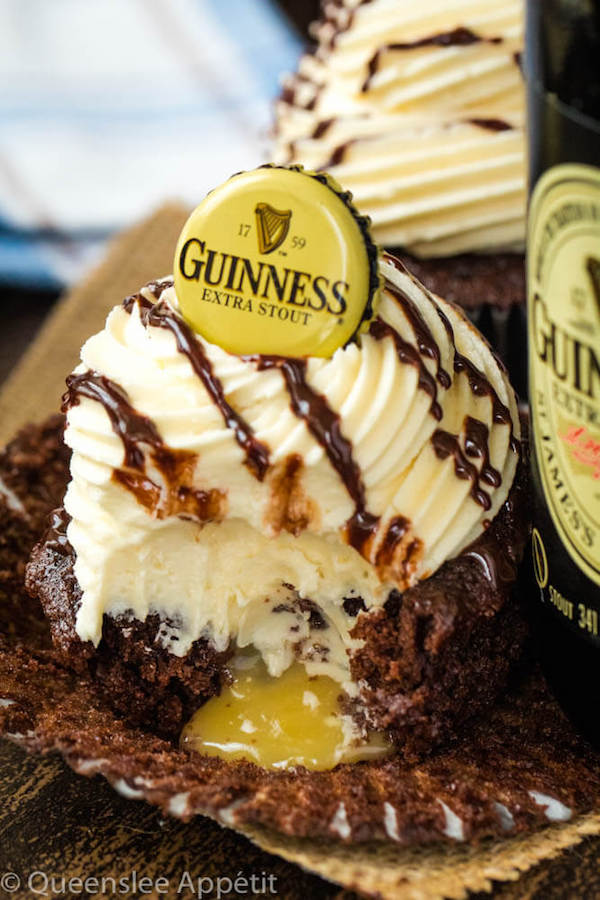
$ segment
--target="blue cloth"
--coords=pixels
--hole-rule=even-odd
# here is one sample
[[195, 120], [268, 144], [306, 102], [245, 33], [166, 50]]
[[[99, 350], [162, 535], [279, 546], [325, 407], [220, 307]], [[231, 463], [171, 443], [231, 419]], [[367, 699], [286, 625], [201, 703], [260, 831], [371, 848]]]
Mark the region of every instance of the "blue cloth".
[[294, 69], [302, 48], [300, 39], [272, 0], [25, 0], [0, 0], [0, 283], [55, 290], [72, 282], [100, 255], [108, 237], [171, 198], [194, 206], [210, 189], [235, 172], [268, 161], [273, 104], [283, 71]]

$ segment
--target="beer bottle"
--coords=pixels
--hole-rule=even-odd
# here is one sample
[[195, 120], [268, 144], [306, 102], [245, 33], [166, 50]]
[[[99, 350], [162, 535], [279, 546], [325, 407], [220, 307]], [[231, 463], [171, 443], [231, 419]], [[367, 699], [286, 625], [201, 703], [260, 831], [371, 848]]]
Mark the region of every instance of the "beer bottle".
[[534, 617], [544, 669], [558, 699], [576, 723], [596, 744], [600, 745], [600, 0], [528, 0], [525, 72], [527, 77], [530, 157], [530, 195], [527, 244], [529, 383], [532, 434], [531, 449], [533, 476], [533, 570], [535, 578]]

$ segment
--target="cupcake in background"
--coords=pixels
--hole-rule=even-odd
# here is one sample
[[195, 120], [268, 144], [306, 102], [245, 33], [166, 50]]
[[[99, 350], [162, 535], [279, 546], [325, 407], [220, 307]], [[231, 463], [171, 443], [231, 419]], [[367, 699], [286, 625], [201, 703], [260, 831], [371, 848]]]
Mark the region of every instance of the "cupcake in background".
[[353, 194], [355, 205], [370, 216], [375, 240], [401, 257], [429, 289], [462, 306], [505, 359], [518, 383], [522, 381], [523, 350], [518, 339], [525, 300], [523, 245], [525, 232], [525, 102], [521, 63], [524, 35], [523, 0], [333, 0], [323, 3], [322, 17], [312, 28], [317, 48], [301, 58], [297, 72], [286, 79], [276, 109], [275, 161], [329, 172]]

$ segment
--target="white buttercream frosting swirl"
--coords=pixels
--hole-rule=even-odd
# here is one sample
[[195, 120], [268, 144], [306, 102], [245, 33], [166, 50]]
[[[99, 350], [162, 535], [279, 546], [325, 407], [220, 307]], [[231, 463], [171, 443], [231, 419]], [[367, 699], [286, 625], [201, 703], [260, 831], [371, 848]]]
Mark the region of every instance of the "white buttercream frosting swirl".
[[526, 183], [525, 178], [524, 89], [519, 60], [523, 49], [523, 0], [424, 0], [373, 0], [367, 3], [342, 0], [324, 5], [324, 17], [314, 30], [318, 50], [302, 58], [297, 73], [287, 79], [277, 110], [276, 162], [299, 163], [311, 169], [327, 169], [351, 191], [358, 206], [372, 217], [374, 239], [387, 247], [401, 246], [421, 256], [449, 255], [461, 252], [523, 249]]
[[[81, 639], [99, 642], [103, 615], [132, 614], [140, 620], [157, 611], [166, 622], [162, 637], [174, 653], [185, 654], [194, 640], [206, 635], [222, 650], [232, 637], [241, 645], [252, 643], [262, 652], [272, 673], [283, 670], [293, 659], [292, 626], [310, 672], [326, 671], [343, 682], [348, 678], [347, 650], [353, 646], [343, 599], [361, 596], [366, 609], [382, 605], [392, 588], [403, 590], [431, 574], [480, 535], [507, 499], [518, 461], [519, 422], [515, 397], [504, 370], [480, 335], [456, 308], [427, 292], [400, 264], [387, 257], [380, 264], [385, 286], [372, 330], [326, 359], [313, 357], [302, 363], [306, 388], [327, 404], [362, 489], [362, 510], [311, 418], [294, 410], [282, 368], [262, 368], [257, 360], [235, 356], [193, 334], [229, 404], [268, 453], [268, 468], [261, 480], [248, 464], [244, 448], [168, 327], [160, 326], [160, 313], [179, 319], [173, 286], [159, 287], [110, 312], [104, 329], [85, 343], [76, 375], [108, 380], [176, 458], [184, 461], [185, 486], [171, 484], [152, 443], [139, 441], [144, 471], [127, 461], [123, 441], [103, 402], [73, 393], [65, 439], [73, 451], [65, 508], [71, 517], [67, 535], [75, 551], [75, 573], [83, 594], [76, 627]], [[291, 595], [313, 600], [331, 627], [318, 633], [328, 653], [315, 658], [308, 612], [290, 605]], [[190, 492], [220, 499], [204, 519], [189, 506], [176, 504]], [[127, 482], [130, 475], [143, 491], [144, 503]], [[368, 526], [360, 541], [354, 540], [357, 524]]]

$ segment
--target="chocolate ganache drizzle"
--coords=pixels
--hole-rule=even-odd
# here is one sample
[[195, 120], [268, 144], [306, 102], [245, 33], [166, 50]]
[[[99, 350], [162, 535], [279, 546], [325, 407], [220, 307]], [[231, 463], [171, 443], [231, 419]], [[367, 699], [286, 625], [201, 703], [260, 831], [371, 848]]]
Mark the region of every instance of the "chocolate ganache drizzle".
[[457, 46], [466, 46], [482, 42], [497, 44], [502, 42], [502, 37], [484, 37], [463, 25], [449, 31], [441, 32], [408, 42], [396, 42], [384, 45], [375, 52], [369, 61], [367, 69], [367, 76], [362, 87], [362, 92], [367, 92], [370, 88], [373, 79], [378, 70], [382, 55], [387, 52], [396, 52], [407, 51], [432, 46], [444, 47]]
[[[385, 288], [396, 300], [402, 308], [413, 329], [420, 354], [435, 361], [437, 370], [436, 377], [440, 385], [446, 389], [450, 387], [451, 381], [450, 375], [441, 366], [440, 349], [434, 337], [413, 300], [401, 289], [386, 279]], [[407, 275], [407, 270], [398, 261], [393, 261], [397, 269]], [[385, 256], [389, 262], [390, 257]]]
[[[485, 510], [491, 507], [490, 495], [480, 487], [482, 482], [496, 488], [501, 484], [501, 474], [489, 464], [489, 429], [484, 423], [469, 416], [465, 421], [465, 448], [463, 452], [458, 436], [437, 428], [432, 437], [432, 444], [437, 457], [443, 459], [453, 456], [455, 473], [458, 478], [471, 480], [471, 498]], [[514, 437], [514, 425], [509, 409], [500, 399], [495, 389], [485, 374], [457, 350], [452, 326], [447, 317], [433, 298], [430, 292], [425, 292], [435, 307], [454, 348], [454, 371], [458, 374], [465, 372], [472, 393], [477, 396], [488, 396], [492, 403], [492, 414], [494, 423], [507, 425], [510, 429], [509, 443], [512, 452], [519, 453], [519, 441]], [[386, 281], [386, 288], [396, 299], [411, 322], [421, 351], [425, 355], [435, 359], [438, 366], [438, 381], [446, 388], [451, 383], [447, 372], [440, 370], [439, 350], [434, 338], [419, 312], [405, 293]], [[386, 260], [392, 263], [397, 270], [412, 277], [403, 264], [389, 254], [385, 254]], [[466, 457], [483, 458], [483, 464], [480, 471]]]
[[[367, 543], [376, 534], [381, 518], [372, 514], [366, 508], [365, 491], [359, 467], [353, 457], [352, 443], [342, 435], [340, 424], [340, 416], [332, 410], [324, 397], [309, 386], [306, 379], [306, 360], [285, 357], [258, 355], [240, 357], [263, 370], [277, 368], [282, 374], [294, 413], [305, 421], [311, 433], [324, 449], [329, 460], [338, 473], [355, 505], [355, 512], [346, 524], [346, 534], [349, 543], [365, 556], [367, 549]], [[210, 361], [193, 332], [175, 311], [160, 302], [154, 304], [141, 294], [135, 294], [124, 302], [125, 311], [131, 312], [135, 302], [139, 304], [143, 325], [169, 328], [175, 336], [179, 351], [184, 353], [221, 411], [226, 425], [232, 429], [238, 443], [246, 450], [247, 458], [259, 460], [260, 469], [255, 464], [248, 466], [262, 482], [269, 468], [268, 449], [256, 439], [249, 424], [225, 402], [222, 386], [214, 374]], [[382, 561], [387, 563], [407, 527], [407, 521], [398, 516], [392, 520], [382, 543]], [[410, 362], [420, 368], [420, 383], [432, 398], [432, 409], [437, 410], [439, 405], [435, 399], [435, 383], [420, 360], [413, 347]], [[168, 281], [148, 286], [154, 297], [171, 285]], [[399, 351], [409, 356], [409, 346], [397, 334]]]
[[[375, 562], [378, 569], [383, 572], [393, 567], [396, 550], [404, 541], [405, 537], [410, 533], [410, 523], [405, 516], [395, 516], [390, 522], [383, 539], [377, 551]], [[410, 573], [422, 549], [422, 542], [417, 538], [411, 538], [402, 555], [402, 567], [405, 574]]]
[[[352, 442], [342, 434], [340, 415], [331, 408], [326, 398], [307, 383], [307, 360], [273, 355], [247, 355], [240, 358], [262, 370], [276, 369], [280, 371], [295, 415], [303, 420], [311, 434], [323, 448], [329, 461], [342, 480], [356, 508], [344, 527], [346, 541], [368, 559], [371, 555], [371, 546], [382, 520], [367, 509], [365, 488], [360, 468], [354, 459]], [[200, 341], [178, 313], [160, 299], [162, 292], [173, 284], [166, 280], [149, 284], [146, 289], [156, 300], [155, 304], [141, 293], [128, 297], [123, 306], [129, 312], [138, 303], [143, 325], [169, 329], [174, 334], [178, 350], [186, 356], [239, 444], [245, 451], [248, 470], [261, 482], [270, 470], [269, 449], [257, 439], [250, 424], [226, 402], [222, 386]], [[416, 367], [418, 374], [418, 388], [431, 398], [430, 413], [439, 422], [442, 418], [442, 408], [438, 398], [438, 386], [446, 391], [451, 385], [450, 374], [442, 367], [440, 348], [415, 301], [396, 285], [386, 280], [385, 287], [402, 309], [414, 334], [416, 347], [404, 339], [391, 325], [378, 317], [370, 323], [369, 333], [375, 340], [392, 339], [400, 362]], [[432, 448], [439, 459], [453, 458], [456, 477], [471, 481], [470, 497], [484, 510], [491, 508], [490, 495], [481, 487], [482, 483], [497, 489], [501, 483], [501, 474], [490, 464], [489, 429], [482, 421], [466, 416], [464, 449], [458, 436], [437, 427], [431, 438]], [[159, 434], [150, 421], [129, 408], [124, 416], [122, 393], [111, 391], [99, 392], [97, 382], [84, 380], [88, 394], [106, 404], [116, 432], [134, 435], [129, 453], [140, 452], [137, 443], [153, 444]], [[500, 400], [489, 379], [457, 350], [452, 325], [429, 293], [428, 298], [439, 314], [454, 348], [454, 372], [466, 374], [471, 391], [477, 396], [489, 396], [492, 402], [494, 422], [510, 425], [511, 430], [511, 449], [519, 447], [512, 433], [513, 424], [509, 410]], [[396, 549], [403, 543], [403, 568], [409, 566], [420, 550], [420, 541], [410, 536], [410, 522], [401, 515], [389, 520], [373, 561], [382, 570], [392, 565]], [[402, 264], [386, 254], [386, 259], [404, 274], [411, 276]], [[435, 363], [435, 377], [426, 366], [423, 357]], [[483, 459], [480, 471], [470, 459]]]
[[64, 507], [59, 507], [51, 513], [45, 538], [45, 542], [50, 549], [61, 556], [69, 556], [72, 552], [72, 548], [67, 536], [67, 529], [70, 519]]
[[495, 468], [490, 465], [489, 448], [489, 427], [484, 423], [468, 415], [465, 420], [465, 440], [464, 442], [466, 455], [473, 458], [479, 458], [483, 457], [483, 462], [480, 474], [480, 479], [487, 484], [495, 488], [499, 487], [501, 483], [501, 475]]
[[366, 510], [365, 491], [360, 469], [353, 457], [352, 443], [342, 434], [340, 416], [331, 409], [325, 397], [311, 388], [306, 379], [306, 360], [275, 356], [251, 355], [243, 358], [256, 364], [259, 370], [279, 368], [284, 379], [294, 413], [304, 420], [310, 432], [324, 449], [329, 461], [338, 473], [355, 505], [355, 512], [346, 525], [348, 542], [364, 555], [366, 551], [366, 543], [376, 532], [380, 519]]
[[456, 373], [464, 372], [468, 379], [469, 385], [473, 393], [478, 396], [489, 396], [492, 402], [493, 414], [493, 421], [498, 424], [507, 424], [510, 428], [510, 445], [513, 452], [519, 453], [519, 441], [514, 437], [514, 426], [510, 412], [506, 406], [500, 399], [495, 390], [485, 375], [468, 359], [457, 352], [455, 353], [454, 368]]
[[323, 23], [331, 29], [331, 35], [328, 43], [329, 49], [334, 49], [340, 35], [351, 29], [355, 19], [356, 11], [359, 7], [369, 4], [373, 0], [359, 0], [352, 9], [348, 8], [342, 0], [328, 0], [323, 5]]
[[[63, 412], [78, 404], [82, 396], [100, 403], [108, 415], [114, 432], [121, 440], [124, 450], [123, 467], [114, 469], [113, 479], [132, 493], [140, 503], [159, 519], [172, 514], [192, 518], [204, 522], [222, 518], [225, 511], [225, 494], [217, 489], [203, 490], [191, 487], [196, 457], [196, 453], [170, 448], [165, 444], [154, 422], [131, 405], [124, 390], [105, 376], [88, 370], [70, 375], [67, 379], [67, 390], [63, 398]], [[153, 463], [164, 479], [164, 487], [147, 475], [143, 444], [150, 448]]]
[[[210, 360], [191, 329], [182, 318], [165, 304], [153, 304], [139, 293], [125, 300], [124, 307], [130, 313], [134, 301], [139, 303], [143, 324], [168, 329], [173, 333], [179, 351], [188, 357], [193, 369], [200, 379], [221, 414], [226, 425], [232, 432], [237, 442], [244, 452], [246, 466], [259, 481], [263, 480], [269, 468], [269, 450], [266, 445], [257, 440], [251, 427], [231, 406], [226, 400], [222, 384], [215, 374]], [[158, 287], [163, 290], [173, 285], [172, 281], [158, 282]]]
[[[484, 373], [470, 360], [457, 350], [452, 325], [429, 290], [421, 285], [437, 313], [445, 329], [454, 348], [454, 360], [453, 367], [456, 374], [464, 373], [467, 377], [470, 389], [475, 396], [489, 397], [492, 403], [492, 414], [494, 423], [507, 425], [510, 429], [510, 447], [513, 452], [519, 453], [520, 445], [514, 434], [514, 424], [509, 409], [500, 399], [494, 387]], [[394, 290], [386, 283], [386, 288], [392, 292], [415, 328], [415, 323], [421, 330], [421, 338], [418, 347], [424, 346], [426, 351], [420, 351], [439, 362], [439, 350], [433, 336], [420, 315], [416, 323], [412, 318], [414, 306], [402, 291]], [[384, 259], [399, 271], [415, 280], [411, 274], [401, 261], [389, 254], [384, 253]], [[442, 370], [444, 381], [440, 380], [438, 370], [438, 381], [446, 388], [450, 383], [449, 374]], [[503, 364], [497, 359], [498, 365], [504, 370]]]
[[493, 132], [499, 132], [512, 130], [514, 126], [502, 119], [496, 118], [488, 118], [477, 117], [467, 119], [469, 123]]
[[491, 499], [487, 492], [480, 488], [480, 474], [474, 464], [468, 460], [460, 444], [458, 436], [437, 428], [432, 437], [432, 445], [437, 457], [442, 460], [452, 456], [454, 460], [454, 470], [457, 478], [470, 480], [472, 485], [470, 493], [473, 500], [486, 510], [491, 507]]
[[[325, 162], [317, 167], [317, 171], [326, 171], [344, 162], [348, 151], [353, 145], [359, 142], [357, 138], [350, 138], [334, 147], [330, 155]], [[463, 120], [467, 123], [492, 132], [500, 132], [513, 130], [514, 126], [502, 119], [498, 118], [473, 117]], [[330, 118], [318, 122], [311, 136], [312, 140], [317, 140], [327, 133], [336, 120]], [[289, 145], [289, 162], [293, 163], [296, 154], [297, 142], [292, 140]]]
[[78, 403], [81, 396], [99, 402], [107, 412], [113, 429], [123, 443], [124, 451], [124, 463], [127, 467], [141, 469], [144, 465], [144, 454], [139, 444], [146, 444], [156, 449], [163, 447], [162, 439], [152, 420], [136, 411], [130, 404], [124, 390], [105, 376], [91, 371], [70, 375], [67, 379], [67, 390], [63, 398], [62, 411], [66, 413], [72, 407]]
[[387, 323], [378, 318], [371, 323], [369, 330], [369, 334], [379, 341], [385, 337], [390, 337], [394, 342], [399, 360], [403, 363], [415, 366], [419, 372], [418, 387], [430, 396], [431, 400], [430, 412], [438, 422], [442, 417], [442, 409], [437, 399], [437, 386], [435, 380], [426, 367], [417, 351], [410, 343], [406, 341]]

